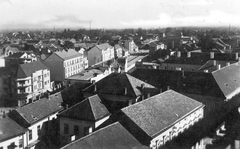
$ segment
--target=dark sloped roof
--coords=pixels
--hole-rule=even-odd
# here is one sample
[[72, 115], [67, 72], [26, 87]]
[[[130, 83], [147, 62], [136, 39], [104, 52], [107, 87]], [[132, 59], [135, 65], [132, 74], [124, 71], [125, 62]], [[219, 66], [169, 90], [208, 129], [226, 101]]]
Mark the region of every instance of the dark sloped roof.
[[61, 59], [65, 60], [77, 57], [81, 56], [82, 54], [79, 53], [73, 49], [69, 49], [68, 51], [63, 50], [55, 52], [55, 54], [59, 56]]
[[219, 87], [215, 79], [212, 74], [213, 73], [196, 72], [184, 71], [171, 70], [151, 69], [144, 69], [138, 68], [132, 72], [131, 75], [148, 83], [162, 89], [162, 91], [166, 90], [168, 86], [172, 89], [178, 92], [180, 92], [192, 94], [197, 94], [216, 97], [219, 97], [223, 99], [225, 98], [223, 93]]
[[64, 117], [81, 120], [95, 121], [105, 117], [106, 116], [110, 115], [109, 111], [107, 109], [101, 102], [101, 100], [99, 96], [98, 95], [94, 95], [94, 96], [89, 97], [81, 102], [78, 103], [66, 110], [62, 112], [59, 116]]
[[77, 149], [81, 148], [86, 149], [147, 149], [150, 147], [144, 146], [137, 141], [119, 122], [117, 122], [110, 125], [92, 133], [88, 135], [87, 136], [73, 142], [63, 147], [62, 149]]
[[92, 68], [92, 69], [85, 70], [77, 74], [71, 76], [66, 79], [73, 80], [85, 80], [87, 81], [96, 76], [93, 75], [97, 74], [100, 75], [98, 74], [103, 74], [104, 72], [98, 69], [96, 69]]
[[131, 96], [136, 97], [141, 95], [141, 85], [144, 84], [144, 87], [150, 89], [156, 89], [155, 87], [136, 78], [126, 73], [113, 73], [108, 76], [104, 78], [96, 83], [83, 90], [85, 92], [93, 92], [94, 90], [94, 88], [95, 84], [97, 88], [97, 92], [101, 94], [123, 95], [124, 95], [125, 91], [125, 88], [127, 88], [127, 91], [126, 96]]
[[[211, 72], [217, 70], [217, 65], [221, 65], [219, 66], [223, 67], [227, 66], [227, 62], [225, 61], [211, 60], [208, 61], [202, 66], [197, 70], [199, 71], [208, 70], [208, 72]], [[235, 61], [231, 61], [228, 63], [235, 63]], [[216, 65], [214, 65], [214, 61], [216, 61]]]
[[104, 44], [95, 45], [98, 49], [102, 50], [106, 50], [107, 48], [111, 48], [112, 46], [107, 43], [102, 43]]
[[45, 98], [38, 100], [37, 101], [19, 108], [10, 112], [10, 117], [15, 120], [18, 124], [24, 127], [28, 127], [28, 126], [37, 122], [45, 118], [46, 118], [52, 114], [59, 111], [63, 109], [62, 105], [61, 107], [62, 100], [63, 102], [62, 98], [61, 93], [57, 93], [53, 95], [48, 98], [50, 99]]
[[154, 137], [164, 130], [195, 110], [203, 106], [202, 103], [201, 103], [181, 94], [176, 92], [172, 90], [168, 90], [168, 91], [162, 93], [155, 96], [149, 98], [145, 100], [132, 105], [121, 110], [132, 121], [137, 125], [147, 134], [151, 137]]
[[8, 139], [12, 138], [25, 133], [26, 129], [25, 129], [17, 124], [16, 122], [11, 119], [7, 116], [4, 118], [3, 119], [1, 115], [0, 120], [0, 142], [4, 141]]
[[39, 61], [34, 61], [34, 62], [22, 64], [20, 65], [19, 66], [17, 74], [17, 78], [23, 78], [31, 76], [33, 72], [34, 73], [35, 71], [47, 69], [50, 69], [41, 62]]
[[240, 92], [239, 83], [240, 85], [240, 63], [238, 62], [239, 63], [232, 64], [229, 66], [224, 67], [221, 69], [217, 70], [213, 72], [212, 73], [212, 74], [221, 90], [227, 99], [231, 99], [234, 96]]

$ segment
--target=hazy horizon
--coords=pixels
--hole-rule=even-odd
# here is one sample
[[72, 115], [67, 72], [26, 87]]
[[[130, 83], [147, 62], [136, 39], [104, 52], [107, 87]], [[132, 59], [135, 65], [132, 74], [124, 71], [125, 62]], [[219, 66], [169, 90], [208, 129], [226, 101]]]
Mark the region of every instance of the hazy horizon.
[[83, 28], [90, 29], [90, 25], [92, 29], [102, 29], [100, 28], [109, 29], [140, 28], [154, 28], [177, 27], [226, 27], [230, 26], [240, 27], [240, 11], [237, 9], [240, 4], [239, 0], [174, 0], [124, 0], [120, 1], [114, 0], [0, 0], [0, 18], [1, 16], [0, 29], [3, 30], [26, 29], [32, 30], [36, 29], [70, 28], [78, 29]]

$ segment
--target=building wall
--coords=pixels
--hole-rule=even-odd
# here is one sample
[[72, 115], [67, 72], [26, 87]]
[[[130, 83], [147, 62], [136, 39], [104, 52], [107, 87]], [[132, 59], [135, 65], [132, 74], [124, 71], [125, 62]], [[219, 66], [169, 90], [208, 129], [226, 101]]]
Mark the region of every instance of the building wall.
[[63, 81], [65, 78], [65, 74], [64, 76], [65, 72], [63, 66], [63, 60], [54, 53], [55, 54], [50, 55], [50, 56], [42, 62], [50, 69], [51, 73], [51, 81]]
[[24, 78], [19, 78], [16, 80], [17, 94], [21, 95], [22, 94], [26, 94], [27, 102], [28, 104], [30, 98], [36, 98], [36, 96], [40, 95], [40, 94], [45, 92], [51, 88], [50, 85], [50, 71], [47, 69], [43, 69], [45, 70], [39, 70], [33, 73], [32, 76], [31, 76]]
[[102, 61], [102, 54], [101, 50], [99, 50], [96, 46], [94, 47], [88, 51], [88, 57], [87, 55], [88, 59], [88, 64], [89, 66], [93, 65]]
[[198, 71], [198, 70], [202, 65], [185, 64], [170, 63], [162, 63], [161, 69], [173, 70], [177, 70], [192, 71]]
[[78, 73], [84, 70], [86, 68], [84, 68], [85, 66], [84, 65], [83, 56], [78, 56], [80, 57], [77, 57], [70, 59], [64, 61], [64, 72], [65, 72], [64, 74], [65, 78], [69, 77]]
[[[68, 138], [74, 135], [74, 125], [79, 127], [79, 134], [75, 136], [77, 137], [75, 138], [80, 138], [88, 134], [89, 133], [90, 133], [96, 128], [104, 122], [110, 117], [108, 116], [105, 117], [95, 122], [92, 122], [80, 120], [71, 119], [62, 117], [60, 117], [60, 133], [61, 137], [65, 139], [66, 142], [66, 138]], [[66, 124], [68, 125], [69, 133], [65, 134], [64, 131], [64, 124]]]
[[[49, 129], [52, 129], [45, 125], [48, 125], [47, 121], [48, 122], [52, 120], [52, 119], [56, 119], [57, 117], [57, 113], [56, 113], [54, 114], [53, 114], [42, 120], [34, 124], [29, 127], [28, 126], [27, 139], [27, 143], [30, 144], [36, 141], [41, 139], [41, 137], [45, 135], [46, 131], [51, 130]], [[30, 129], [32, 132], [32, 139], [29, 138]], [[40, 132], [41, 132], [39, 136], [38, 133], [38, 128], [40, 128]]]
[[150, 148], [155, 149], [157, 149], [164, 145], [167, 142], [173, 139], [173, 138], [178, 136], [179, 134], [185, 132], [183, 131], [189, 128], [189, 127], [193, 125], [201, 119], [203, 118], [204, 111], [203, 108], [201, 108], [193, 112], [184, 118], [183, 118], [178, 122], [174, 124], [168, 129], [156, 137], [151, 140], [150, 144]]
[[[78, 137], [76, 138], [80, 138], [86, 135], [87, 132], [84, 135], [84, 131], [87, 131], [86, 129], [89, 129], [91, 127], [93, 131], [95, 128], [95, 123], [93, 122], [84, 121], [71, 119], [67, 118], [60, 117], [60, 135], [61, 137], [65, 137], [65, 140], [68, 136], [69, 137], [74, 135], [74, 125], [75, 125], [79, 127], [79, 135], [75, 135]], [[67, 124], [68, 126], [69, 131], [68, 133], [64, 133], [64, 124]]]
[[104, 50], [102, 50], [102, 61], [110, 60], [110, 59], [114, 58], [114, 47], [110, 47], [112, 48], [108, 48]]
[[[22, 134], [20, 135], [15, 137], [2, 142], [0, 142], [0, 149], [2, 146], [2, 149], [8, 149], [8, 145], [9, 147], [12, 143], [13, 144], [17, 147], [14, 148], [23, 149], [27, 146], [26, 139], [26, 134]], [[20, 147], [20, 142], [22, 142], [22, 144]], [[20, 141], [21, 140], [23, 141]]]

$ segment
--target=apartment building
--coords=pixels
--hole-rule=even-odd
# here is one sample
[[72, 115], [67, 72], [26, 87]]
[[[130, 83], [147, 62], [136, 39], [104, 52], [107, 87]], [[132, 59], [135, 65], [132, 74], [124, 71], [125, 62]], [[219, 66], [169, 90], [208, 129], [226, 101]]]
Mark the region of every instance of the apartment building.
[[87, 59], [82, 56], [84, 55], [79, 53], [73, 49], [70, 49], [66, 51], [65, 50], [59, 51], [53, 53], [43, 61], [44, 64], [48, 67], [49, 67], [52, 73], [51, 74], [51, 80], [54, 81], [59, 81], [61, 82], [65, 80], [65, 78], [69, 77], [78, 73], [85, 69], [88, 65]]
[[43, 137], [50, 131], [54, 129], [53, 126], [58, 114], [64, 108], [61, 106], [63, 99], [62, 101], [62, 97], [60, 93], [58, 93], [51, 96], [38, 100], [37, 101], [22, 107], [16, 109], [12, 111], [8, 114], [10, 118], [16, 122], [19, 125], [25, 129], [26, 129], [26, 136], [23, 141], [25, 144], [26, 148], [30, 149], [34, 149], [41, 141], [42, 137]]
[[89, 66], [99, 63], [103, 61], [106, 61], [114, 58], [114, 47], [113, 47], [107, 43], [103, 43], [105, 44], [96, 45], [88, 51], [88, 56]]
[[48, 90], [51, 91], [50, 82], [50, 72], [49, 68], [45, 66], [42, 62], [38, 61], [33, 61], [35, 62], [23, 64], [19, 65], [17, 72], [16, 83], [15, 93], [15, 97], [19, 100], [18, 102], [18, 106], [21, 106], [27, 103], [31, 102], [31, 100], [29, 99], [35, 100], [37, 99], [39, 95], [48, 91]]

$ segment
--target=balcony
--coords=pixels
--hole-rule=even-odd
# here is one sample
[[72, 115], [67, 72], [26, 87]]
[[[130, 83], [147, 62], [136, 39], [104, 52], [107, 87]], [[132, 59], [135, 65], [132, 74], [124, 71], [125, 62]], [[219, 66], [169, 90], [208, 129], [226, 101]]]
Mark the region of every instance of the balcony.
[[31, 83], [25, 83], [23, 84], [17, 83], [17, 87], [19, 88], [23, 88], [27, 87], [31, 85]]

